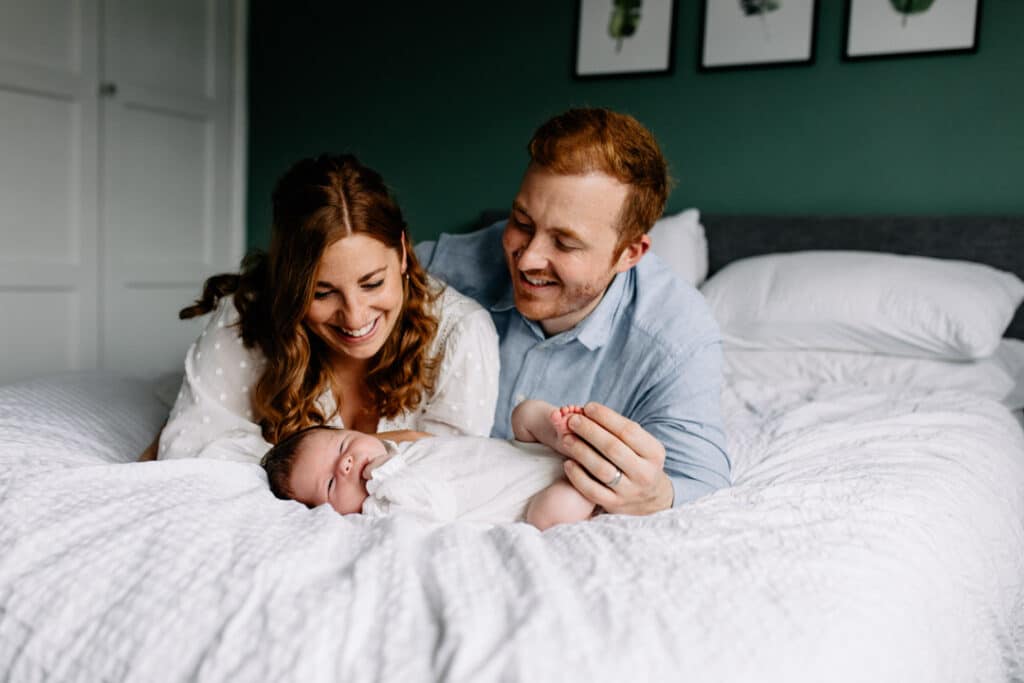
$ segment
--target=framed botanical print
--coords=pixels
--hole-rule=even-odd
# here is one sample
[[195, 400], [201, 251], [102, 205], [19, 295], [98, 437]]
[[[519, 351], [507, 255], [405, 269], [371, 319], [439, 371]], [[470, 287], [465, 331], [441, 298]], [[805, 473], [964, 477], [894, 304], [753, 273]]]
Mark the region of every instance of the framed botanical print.
[[980, 0], [848, 0], [847, 29], [844, 58], [855, 59], [926, 53], [974, 52], [977, 48], [978, 30], [980, 15]]
[[701, 70], [789, 64], [808, 64], [813, 63], [817, 0], [704, 0], [701, 48], [699, 63]]
[[666, 74], [672, 72], [674, 39], [675, 0], [579, 0], [574, 76], [581, 77], [658, 74]]

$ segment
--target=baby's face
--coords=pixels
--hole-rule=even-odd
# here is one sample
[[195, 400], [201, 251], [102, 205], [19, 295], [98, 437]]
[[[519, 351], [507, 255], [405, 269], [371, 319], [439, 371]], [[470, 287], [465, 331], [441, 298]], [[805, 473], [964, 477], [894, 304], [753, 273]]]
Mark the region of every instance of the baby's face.
[[382, 441], [372, 436], [351, 430], [317, 429], [309, 433], [299, 445], [292, 471], [290, 482], [296, 500], [311, 506], [317, 506], [327, 502], [340, 514], [359, 513], [367, 496], [364, 475], [365, 467], [375, 459], [386, 454], [386, 449]]

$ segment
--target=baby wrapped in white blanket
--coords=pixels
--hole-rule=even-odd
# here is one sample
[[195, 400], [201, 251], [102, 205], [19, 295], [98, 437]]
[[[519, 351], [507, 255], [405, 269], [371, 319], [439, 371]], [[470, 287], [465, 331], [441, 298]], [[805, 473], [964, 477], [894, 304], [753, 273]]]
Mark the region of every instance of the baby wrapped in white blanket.
[[572, 407], [557, 409], [540, 402], [527, 402], [513, 414], [516, 437], [547, 442], [530, 443], [469, 436], [432, 437], [397, 444], [355, 431], [319, 426], [300, 431], [279, 443], [262, 459], [272, 491], [279, 497], [294, 499], [312, 506], [328, 503], [341, 514], [358, 513], [377, 517], [399, 511], [421, 515], [439, 521], [469, 520], [495, 523], [525, 520], [543, 529], [559, 523], [583, 520], [591, 516], [595, 507], [575, 490], [564, 477], [564, 457], [554, 449]]
[[370, 516], [381, 516], [396, 510], [411, 511], [442, 521], [458, 519], [489, 522], [507, 522], [524, 520], [530, 499], [563, 476], [563, 458], [543, 444], [518, 442], [480, 437], [456, 436], [431, 438], [391, 445], [392, 454], [376, 461], [366, 485], [369, 494], [362, 507], [362, 514]]

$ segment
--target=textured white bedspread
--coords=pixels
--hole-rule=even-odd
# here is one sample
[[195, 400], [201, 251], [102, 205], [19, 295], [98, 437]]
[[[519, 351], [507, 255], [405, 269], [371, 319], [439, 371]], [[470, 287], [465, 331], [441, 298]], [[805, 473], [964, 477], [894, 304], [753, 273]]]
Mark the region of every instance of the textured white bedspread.
[[642, 519], [610, 516], [541, 533], [526, 525], [431, 525], [406, 516], [372, 520], [273, 499], [255, 466], [207, 461], [120, 464], [143, 448], [160, 422], [162, 409], [138, 383], [90, 378], [0, 388], [0, 680], [271, 681], [567, 681], [1006, 681], [1024, 678], [1024, 435], [1003, 406], [962, 393], [875, 394], [843, 387], [774, 389], [747, 383], [729, 387], [724, 398], [736, 485], [678, 509]]

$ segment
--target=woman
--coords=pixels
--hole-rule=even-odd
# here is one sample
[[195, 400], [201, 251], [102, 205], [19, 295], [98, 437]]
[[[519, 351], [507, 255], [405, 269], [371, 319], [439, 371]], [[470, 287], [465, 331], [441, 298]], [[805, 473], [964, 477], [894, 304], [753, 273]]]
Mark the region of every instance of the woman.
[[402, 214], [379, 175], [349, 155], [303, 159], [286, 172], [274, 189], [272, 239], [269, 252], [246, 259], [241, 273], [214, 276], [207, 281], [201, 298], [180, 313], [182, 318], [213, 313], [185, 360], [185, 377], [168, 422], [159, 438], [159, 459], [200, 456], [256, 462], [273, 444], [304, 427], [319, 424], [350, 428], [396, 440], [416, 439], [426, 434], [488, 435], [493, 421], [498, 379], [498, 339], [489, 314], [479, 305], [427, 276], [411, 248]]

